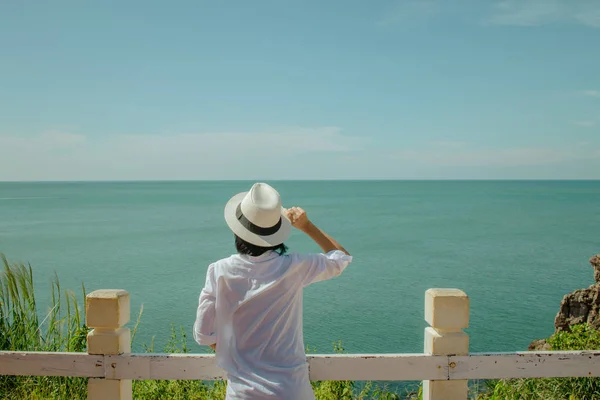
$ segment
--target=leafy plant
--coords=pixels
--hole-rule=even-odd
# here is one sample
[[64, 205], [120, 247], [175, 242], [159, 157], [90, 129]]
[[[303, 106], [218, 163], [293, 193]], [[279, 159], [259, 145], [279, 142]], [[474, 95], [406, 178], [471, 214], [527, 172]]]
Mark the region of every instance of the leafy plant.
[[[488, 382], [489, 392], [481, 396], [480, 399], [501, 400], [521, 399], [525, 400], [533, 399], [555, 400], [553, 399], [583, 400], [600, 399], [600, 378], [545, 378], [541, 379], [520, 379], [498, 380]], [[600, 349], [600, 332], [585, 324], [573, 326], [570, 332], [559, 332], [551, 336], [547, 341], [550, 345], [552, 350], [573, 350], [595, 350]]]

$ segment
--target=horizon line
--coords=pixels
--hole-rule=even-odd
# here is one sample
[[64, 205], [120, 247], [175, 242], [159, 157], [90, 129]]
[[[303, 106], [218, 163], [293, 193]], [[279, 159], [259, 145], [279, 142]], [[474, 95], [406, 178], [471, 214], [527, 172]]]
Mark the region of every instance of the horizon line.
[[0, 184], [9, 183], [139, 183], [146, 182], [150, 183], [205, 182], [215, 183], [218, 182], [258, 182], [262, 181], [283, 182], [389, 182], [488, 182], [492, 181], [503, 182], [538, 182], [542, 181], [555, 182], [566, 182], [570, 181], [575, 182], [599, 182], [600, 178], [454, 178], [450, 179], [444, 178], [339, 178], [307, 179], [303, 178], [283, 179], [279, 178], [277, 179], [151, 179], [115, 180], [14, 180], [0, 180]]

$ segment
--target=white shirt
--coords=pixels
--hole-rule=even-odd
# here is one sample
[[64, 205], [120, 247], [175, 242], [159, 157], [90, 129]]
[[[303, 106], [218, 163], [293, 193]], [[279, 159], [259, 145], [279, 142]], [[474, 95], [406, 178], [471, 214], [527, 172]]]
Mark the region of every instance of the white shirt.
[[216, 360], [218, 366], [226, 371], [228, 380], [227, 400], [274, 399], [305, 400], [314, 399], [308, 373], [302, 327], [302, 290], [309, 284], [339, 276], [353, 258], [338, 250], [326, 254], [282, 255], [270, 251], [258, 257], [254, 257], [236, 254], [212, 264], [208, 268], [205, 286], [201, 291], [194, 329], [194, 339], [201, 345], [217, 344]]

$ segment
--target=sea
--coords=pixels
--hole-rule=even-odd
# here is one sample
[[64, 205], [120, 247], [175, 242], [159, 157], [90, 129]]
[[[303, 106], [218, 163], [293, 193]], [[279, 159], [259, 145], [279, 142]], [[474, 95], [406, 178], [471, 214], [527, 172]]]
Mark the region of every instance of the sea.
[[[266, 181], [280, 192], [285, 206], [302, 206], [314, 223], [340, 242], [354, 256], [354, 262], [337, 278], [307, 287], [304, 293], [304, 336], [313, 353], [330, 353], [339, 340], [347, 353], [418, 353], [423, 351], [425, 291], [429, 288], [459, 288], [470, 296], [471, 312], [468, 332], [471, 352], [525, 351], [531, 340], [552, 335], [554, 318], [564, 294], [593, 284], [593, 272], [587, 259], [600, 252], [600, 181]], [[143, 307], [133, 346], [137, 352], [154, 343], [154, 351], [162, 351], [173, 329], [186, 335], [191, 352], [207, 351], [193, 342], [192, 329], [199, 295], [209, 264], [234, 252], [233, 236], [223, 220], [224, 205], [232, 195], [249, 189], [253, 181], [212, 181], [140, 182], [90, 182], [0, 183], [0, 250], [9, 260], [32, 264], [40, 312], [45, 313], [50, 302], [50, 284], [56, 273], [64, 289], [72, 289], [81, 300], [81, 284], [88, 291], [111, 288], [127, 290], [131, 294], [132, 327]], [[301, 232], [295, 231], [287, 243], [291, 252], [319, 252], [319, 248]]]

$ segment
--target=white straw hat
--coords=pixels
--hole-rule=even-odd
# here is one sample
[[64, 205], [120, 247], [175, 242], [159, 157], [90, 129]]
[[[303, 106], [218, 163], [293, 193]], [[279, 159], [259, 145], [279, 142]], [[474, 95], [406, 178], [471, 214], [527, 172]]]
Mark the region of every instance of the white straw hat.
[[252, 244], [263, 247], [272, 247], [283, 243], [290, 237], [292, 225], [284, 213], [279, 193], [266, 183], [255, 183], [248, 192], [239, 193], [231, 198], [225, 206], [224, 216], [229, 228], [241, 239]]

